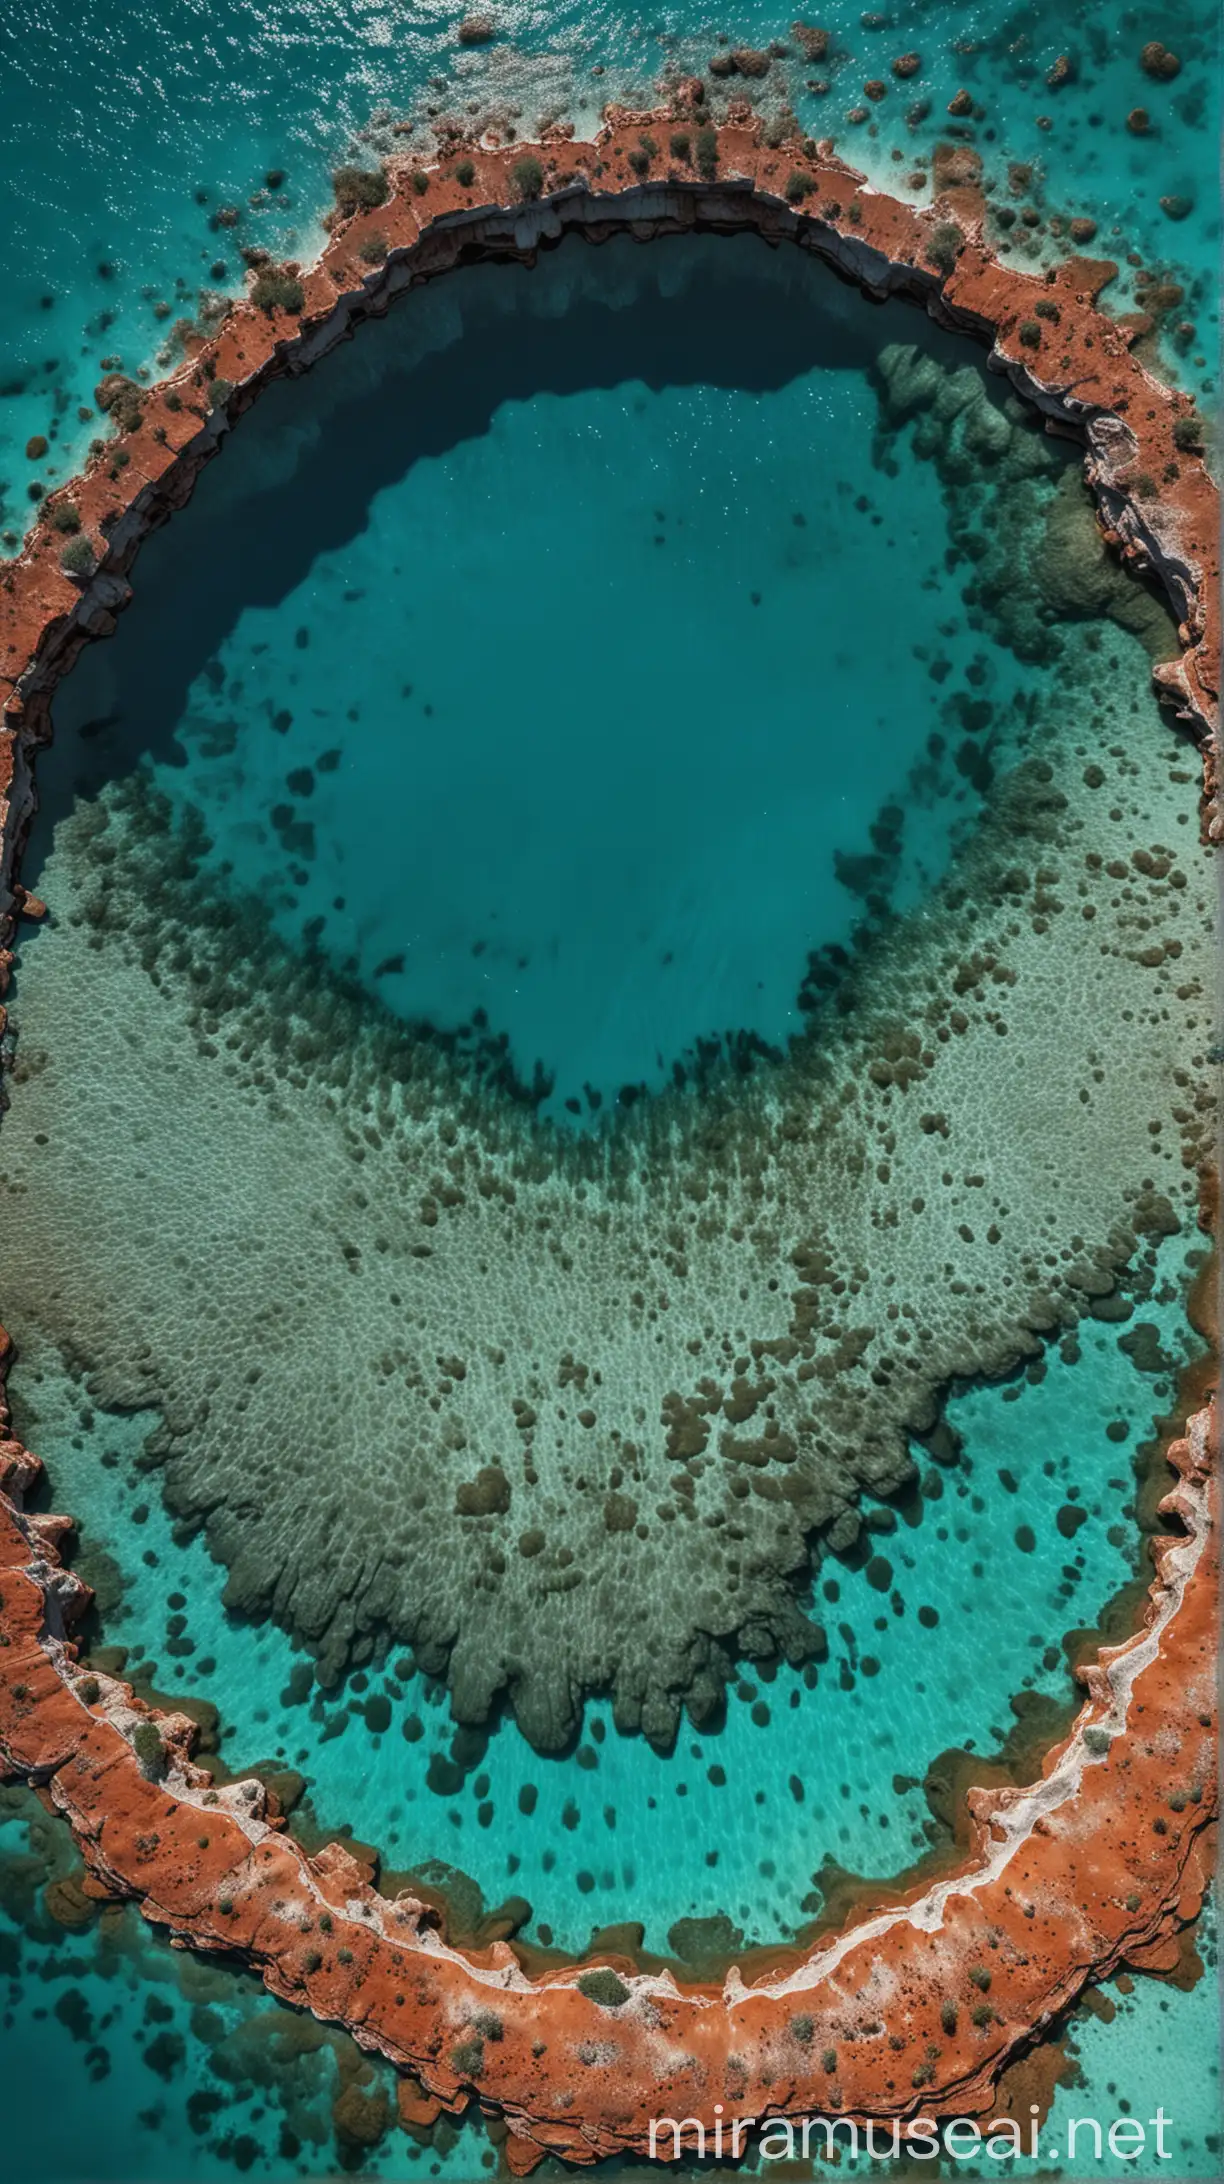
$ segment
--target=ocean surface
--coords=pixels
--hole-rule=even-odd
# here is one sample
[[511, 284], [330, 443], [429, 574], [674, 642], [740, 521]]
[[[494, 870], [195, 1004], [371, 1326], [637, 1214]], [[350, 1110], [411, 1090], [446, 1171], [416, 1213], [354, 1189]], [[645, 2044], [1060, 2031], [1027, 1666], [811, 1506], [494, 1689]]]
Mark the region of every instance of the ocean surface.
[[[273, 388], [138, 566], [136, 605], [64, 687], [24, 874], [52, 911], [22, 942], [13, 1008], [19, 1038], [56, 1046], [50, 967], [66, 946], [70, 827], [131, 781], [164, 798], [172, 825], [206, 812], [208, 884], [264, 908], [277, 943], [308, 962], [321, 946], [361, 1004], [416, 1029], [545, 1145], [600, 1137], [638, 1101], [770, 1071], [814, 1015], [813, 963], [839, 965], [933, 901], [1039, 717], [1085, 732], [1061, 694], [1084, 631], [1059, 619], [1049, 519], [1075, 502], [1074, 453], [1033, 433], [976, 357], [931, 329], [742, 244], [567, 247], [538, 271], [472, 271], [410, 300], [300, 386]], [[324, 1684], [284, 1627], [225, 1609], [223, 1568], [168, 1513], [144, 1454], [158, 1414], [106, 1408], [48, 1312], [0, 1295], [0, 1315], [26, 1320], [11, 1389], [17, 1428], [47, 1464], [46, 1503], [77, 1518], [79, 1567], [99, 1596], [87, 1642], [121, 1649], [141, 1689], [210, 1706], [205, 1738], [227, 1767], [297, 1775], [293, 1825], [308, 1842], [344, 1830], [447, 1893], [461, 1924], [511, 1896], [527, 1899], [524, 1938], [579, 1951], [596, 1927], [636, 1918], [649, 1949], [692, 1955], [800, 1932], [841, 1874], [891, 1878], [948, 1840], [938, 1817], [941, 1757], [997, 1753], [1020, 1724], [1063, 1719], [1076, 1700], [1067, 1654], [1145, 1563], [1152, 1452], [1197, 1346], [1185, 1308], [1203, 1245], [1186, 1222], [1124, 1275], [1119, 1295], [1005, 1379], [949, 1389], [939, 1459], [915, 1443], [915, 1479], [858, 1551], [823, 1562], [804, 1601], [828, 1645], [807, 1667], [743, 1662], [719, 1725], [681, 1728], [670, 1753], [620, 1733], [597, 1695], [564, 1757], [534, 1751], [509, 1716], [457, 1730], [445, 1685], [400, 1648]], [[338, 161], [426, 140], [429, 116], [468, 106], [524, 136], [548, 112], [579, 122], [732, 44], [789, 39], [785, 18], [505, 7], [492, 45], [460, 48], [455, 9], [33, 8], [18, 2], [0, 25], [0, 159], [22, 212], [0, 233], [0, 522], [13, 552], [44, 488], [70, 474], [97, 428], [91, 392], [107, 358], [155, 373], [174, 321], [239, 288], [242, 242], [309, 257]], [[16, 2184], [334, 2173], [475, 2178], [498, 2164], [481, 2126], [379, 2136], [390, 2078], [233, 1969], [173, 1953], [129, 1911], [75, 1925], [71, 1847], [24, 1791], [0, 1792], [0, 2170]], [[1137, 272], [1183, 287], [1152, 355], [1211, 406], [1216, 346], [1215, 21], [1202, 6], [1120, 18], [1114, 8], [899, 6], [880, 28], [838, 1], [828, 67], [777, 58], [764, 93], [903, 194], [911, 158], [949, 132], [946, 101], [965, 84], [982, 112], [958, 125], [998, 173], [1026, 161], [1034, 252], [1063, 247], [1048, 218], [1089, 214], [1124, 271], [1109, 296], [1129, 308]], [[1205, 1975], [1187, 1991], [1142, 1978], [1070, 2027], [1081, 2079], [1056, 2095], [1044, 2171], [1069, 2175], [1052, 2142], [1069, 2114], [1166, 2107], [1181, 2176], [1219, 2173], [1215, 1941], [1201, 1921]], [[988, 553], [1004, 442], [1030, 623], [963, 606], [967, 558]], [[1144, 760], [1169, 736], [1145, 687], [1159, 622], [1114, 621], [1105, 696]], [[978, 419], [977, 448], [907, 427], [897, 349], [916, 342], [947, 390], [944, 420]], [[1193, 755], [1153, 790], [1152, 826], [1191, 856]], [[1150, 82], [1136, 56], [1158, 34], [1184, 61], [1174, 83]], [[922, 76], [898, 87], [889, 59], [920, 50]], [[122, 1124], [122, 1073], [91, 1088]], [[880, 75], [890, 93], [858, 122], [863, 80]]]
[[[85, 0], [69, 12], [39, 0], [13, 0], [0, 23], [0, 161], [12, 210], [0, 242], [0, 478], [10, 551], [34, 513], [30, 494], [69, 475], [99, 427], [92, 392], [109, 357], [136, 373], [173, 354], [172, 327], [242, 287], [244, 244], [306, 259], [319, 248], [332, 168], [349, 156], [427, 144], [430, 117], [460, 111], [528, 136], [542, 115], [561, 114], [589, 129], [610, 97], [648, 100], [664, 71], [702, 70], [722, 41], [761, 48], [789, 39], [789, 16], [762, 4], [738, 6], [729, 17], [672, 5], [634, 14], [604, 0], [597, 7], [513, 3], [497, 8], [498, 38], [480, 49], [458, 45], [461, 8], [316, 3], [261, 10], [248, 0], [168, 0], [156, 7]], [[1044, 0], [1016, 9], [915, 0], [873, 16], [842, 0], [818, 13], [831, 35], [830, 61], [813, 66], [794, 48], [754, 90], [771, 110], [789, 100], [802, 125], [902, 195], [911, 157], [954, 133], [976, 143], [1001, 181], [1013, 161], [1033, 169], [1012, 205], [1032, 208], [1043, 248], [1050, 216], [1094, 218], [1100, 231], [1091, 248], [1125, 261], [1110, 304], [1130, 309], [1136, 275], [1149, 272], [1185, 290], [1167, 321], [1163, 365], [1205, 396], [1214, 392], [1219, 240], [1214, 147], [1219, 132], [1215, 12], [1198, 0], [1121, 14], [1109, 0], [1070, 6]], [[1180, 55], [1183, 71], [1170, 83], [1150, 80], [1138, 65], [1141, 46], [1155, 34]], [[921, 76], [897, 83], [889, 61], [909, 50], [922, 55]], [[964, 87], [982, 116], [950, 120], [946, 105]], [[1070, 79], [1052, 90], [1046, 76], [1063, 54], [1073, 62]], [[865, 105], [864, 81], [888, 81], [885, 100]], [[1149, 117], [1141, 136], [1126, 125], [1137, 107]], [[27, 460], [26, 445], [41, 438], [47, 453]], [[1024, 223], [1001, 238], [1020, 249]]]

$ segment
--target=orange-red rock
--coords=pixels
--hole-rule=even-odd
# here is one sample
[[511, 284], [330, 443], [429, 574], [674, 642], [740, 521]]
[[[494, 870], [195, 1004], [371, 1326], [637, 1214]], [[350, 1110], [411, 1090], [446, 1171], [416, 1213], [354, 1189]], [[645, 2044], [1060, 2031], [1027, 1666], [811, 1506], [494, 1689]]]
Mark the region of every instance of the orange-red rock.
[[970, 1847], [956, 1871], [786, 1957], [749, 1983], [733, 1968], [724, 1981], [680, 1986], [668, 1970], [640, 1972], [622, 1957], [616, 2006], [584, 1993], [577, 1966], [528, 1975], [507, 1942], [464, 1951], [444, 1940], [432, 1911], [411, 1895], [386, 1900], [340, 1843], [311, 1858], [269, 1819], [262, 1785], [248, 1780], [217, 1790], [189, 1758], [191, 1723], [156, 1715], [166, 1757], [164, 1777], [148, 1779], [130, 1739], [149, 1716], [119, 1680], [81, 1674], [66, 1630], [85, 1593], [58, 1561], [55, 1525], [21, 1510], [38, 1467], [15, 1443], [0, 1444], [0, 1633], [7, 1642], [0, 1698], [0, 1769], [43, 1786], [73, 1827], [90, 1875], [191, 1946], [240, 1952], [275, 1993], [347, 2028], [413, 2076], [400, 2099], [404, 2121], [421, 2124], [471, 2091], [507, 2114], [520, 2172], [542, 2148], [587, 2161], [625, 2146], [647, 2152], [651, 2117], [779, 2113], [841, 2113], [858, 2117], [982, 2111], [1007, 2063], [1083, 1989], [1128, 1962], [1162, 1968], [1175, 1961], [1177, 1930], [1197, 1912], [1207, 1881], [1216, 1795], [1214, 1710], [1217, 1505], [1212, 1415], [1201, 1411], [1169, 1454], [1179, 1481], [1161, 1509], [1180, 1518], [1185, 1535], [1160, 1539], [1143, 1625], [1124, 1645], [1104, 1649], [1084, 1674], [1089, 1698], [1070, 1735], [1048, 1756], [1035, 1786], [970, 1792]]

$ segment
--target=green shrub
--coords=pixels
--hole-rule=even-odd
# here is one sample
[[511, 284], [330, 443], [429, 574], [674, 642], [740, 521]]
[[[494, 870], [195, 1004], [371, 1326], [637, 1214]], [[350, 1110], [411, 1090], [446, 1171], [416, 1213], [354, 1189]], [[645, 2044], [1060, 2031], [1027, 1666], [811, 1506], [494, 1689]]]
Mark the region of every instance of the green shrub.
[[711, 124], [705, 124], [699, 130], [696, 138], [695, 163], [703, 179], [711, 180], [716, 177], [718, 165], [718, 132]]
[[333, 188], [337, 207], [343, 215], [349, 216], [361, 210], [373, 209], [385, 203], [389, 193], [386, 175], [381, 168], [372, 170], [353, 166], [345, 166], [332, 173]]
[[450, 2059], [452, 2067], [461, 2077], [478, 2077], [484, 2068], [484, 2047], [480, 2037], [473, 2037], [456, 2045], [451, 2051]]
[[112, 371], [107, 373], [94, 390], [94, 400], [97, 407], [110, 416], [112, 422], [123, 432], [133, 432], [140, 428], [143, 406], [139, 384], [119, 372]]
[[476, 173], [474, 162], [470, 159], [464, 159], [459, 162], [454, 171], [454, 177], [463, 189], [471, 188], [474, 182]]
[[97, 1703], [100, 1695], [100, 1687], [97, 1678], [91, 1675], [84, 1679], [78, 1688], [82, 1699], [85, 1704], [91, 1706]]
[[827, 2075], [832, 2076], [836, 2072], [837, 2064], [836, 2050], [830, 2048], [825, 2050], [822, 2055], [822, 2067]]
[[[132, 1743], [142, 1773], [148, 1780], [160, 1780], [165, 1770], [166, 1754], [158, 1728], [152, 1720], [145, 1719], [139, 1722], [133, 1734]], [[70, 546], [65, 553], [73, 551]], [[89, 559], [92, 566], [92, 551]]]
[[341, 1947], [337, 1953], [339, 1963], [347, 1967], [353, 1963], [353, 1954], [351, 1950], [346, 1947]]
[[330, 1912], [325, 1910], [319, 1915], [318, 1924], [320, 1931], [329, 1935], [333, 1929], [333, 1921]]
[[601, 1967], [581, 1975], [577, 1982], [578, 1990], [588, 1999], [608, 2009], [619, 2008], [630, 1999], [630, 1990], [610, 1967]]
[[1022, 345], [1035, 349], [1041, 346], [1041, 329], [1040, 324], [1036, 318], [1021, 321], [1018, 330], [1018, 337]]
[[276, 310], [299, 314], [304, 306], [304, 291], [300, 279], [279, 268], [272, 267], [260, 271], [250, 293], [250, 299], [255, 307], [270, 314]]
[[1050, 299], [1042, 298], [1034, 306], [1035, 313], [1039, 318], [1057, 323], [1060, 319], [1060, 309], [1057, 303]]
[[92, 575], [95, 567], [94, 550], [85, 537], [75, 537], [65, 546], [60, 558], [60, 565], [64, 572], [75, 577], [87, 578]]
[[228, 1896], [223, 1896], [218, 1899], [217, 1909], [220, 1916], [228, 1917], [233, 1914], [233, 1900]]
[[1173, 442], [1180, 452], [1197, 454], [1202, 452], [1204, 443], [1204, 431], [1202, 419], [1196, 414], [1192, 413], [1179, 417], [1175, 422], [1173, 428]]
[[862, 208], [861, 201], [855, 196], [847, 208], [847, 218], [853, 224], [860, 224], [862, 216]]
[[233, 391], [233, 384], [223, 377], [217, 377], [212, 381], [209, 392], [208, 403], [210, 410], [223, 410]]
[[164, 406], [173, 413], [179, 413], [182, 408], [182, 399], [176, 390], [171, 389], [164, 396]]
[[317, 1949], [312, 1948], [305, 1956], [305, 1968], [308, 1974], [316, 1972], [322, 1967], [324, 1959], [321, 1952]]
[[485, 2009], [475, 2012], [471, 2021], [473, 2029], [483, 2039], [496, 2043], [502, 2041], [505, 2033], [502, 2018], [494, 2011]]
[[970, 1968], [969, 1976], [970, 1980], [978, 1989], [984, 1993], [988, 1991], [991, 1985], [991, 1975], [988, 1969], [982, 1964], [977, 1964]]
[[1098, 1757], [1104, 1756], [1110, 1750], [1111, 1738], [1109, 1732], [1096, 1725], [1084, 1729], [1083, 1742], [1089, 1752]]
[[511, 170], [511, 183], [516, 196], [522, 202], [530, 201], [540, 198], [544, 184], [544, 173], [540, 161], [531, 155], [525, 155], [516, 161]]
[[1154, 479], [1150, 473], [1145, 471], [1137, 474], [1132, 482], [1132, 490], [1136, 497], [1145, 500], [1151, 500], [1158, 497], [1158, 488]]
[[651, 161], [649, 156], [644, 150], [636, 149], [628, 153], [628, 163], [633, 172], [640, 178], [645, 177], [649, 173]]
[[359, 256], [364, 263], [373, 266], [381, 265], [387, 259], [389, 248], [388, 238], [380, 231], [373, 231], [360, 243]]
[[55, 529], [64, 534], [75, 534], [81, 531], [81, 519], [75, 506], [70, 503], [61, 503], [53, 511], [51, 520]]
[[958, 2012], [956, 2003], [950, 1999], [945, 1999], [941, 2006], [941, 2025], [944, 2032], [950, 2037], [956, 2034], [958, 2023]]
[[927, 243], [926, 254], [929, 261], [945, 276], [951, 273], [964, 246], [965, 237], [957, 223], [946, 221], [937, 224]]
[[789, 2028], [792, 2037], [802, 2046], [811, 2046], [814, 2035], [814, 2023], [810, 2016], [801, 2014], [791, 2018]]
[[423, 169], [418, 169], [413, 172], [411, 179], [411, 184], [414, 194], [421, 196], [427, 194], [430, 184], [429, 176]]
[[687, 131], [677, 131], [671, 134], [669, 142], [670, 153], [673, 158], [683, 163], [688, 163], [691, 155], [691, 137]]
[[795, 169], [789, 174], [785, 187], [785, 195], [789, 203], [797, 205], [802, 203], [811, 193], [814, 187], [811, 177], [801, 170]]

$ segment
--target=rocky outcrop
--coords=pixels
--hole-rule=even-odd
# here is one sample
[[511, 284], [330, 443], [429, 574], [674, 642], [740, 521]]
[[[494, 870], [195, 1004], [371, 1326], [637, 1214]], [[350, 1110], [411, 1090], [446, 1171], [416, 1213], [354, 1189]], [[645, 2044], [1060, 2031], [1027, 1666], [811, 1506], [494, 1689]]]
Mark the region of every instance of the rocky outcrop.
[[699, 86], [681, 86], [673, 111], [633, 114], [614, 108], [596, 142], [504, 147], [453, 145], [444, 168], [396, 170], [386, 199], [337, 222], [318, 264], [242, 302], [177, 373], [110, 411], [119, 431], [81, 477], [47, 498], [35, 537], [0, 581], [0, 687], [5, 699], [0, 745], [0, 896], [11, 903], [17, 849], [30, 807], [30, 750], [46, 732], [48, 696], [87, 640], [112, 630], [141, 541], [189, 497], [196, 474], [271, 378], [304, 370], [404, 289], [476, 258], [528, 258], [575, 230], [595, 239], [625, 227], [641, 240], [669, 231], [754, 232], [817, 252], [874, 297], [901, 295], [991, 346], [991, 361], [1056, 428], [1085, 439], [1088, 475], [1111, 543], [1135, 569], [1150, 570], [1166, 589], [1182, 634], [1182, 656], [1154, 670], [1162, 695], [1204, 741], [1211, 839], [1224, 839], [1224, 822], [1216, 810], [1219, 627], [1217, 491], [1195, 446], [1192, 404], [1156, 380], [1129, 348], [1137, 329], [1114, 322], [1097, 301], [1116, 269], [1108, 262], [1072, 257], [1046, 278], [1005, 267], [985, 244], [976, 169], [945, 161], [934, 206], [920, 209], [875, 190], [824, 143], [771, 144], [747, 109], [717, 130], [703, 118]]
[[183, 1717], [149, 1714], [120, 1681], [80, 1670], [69, 1631], [85, 1594], [57, 1557], [63, 1521], [24, 1512], [39, 1467], [16, 1443], [0, 1444], [0, 1772], [43, 1788], [70, 1824], [86, 1862], [88, 1890], [132, 1899], [179, 1944], [239, 1954], [280, 1997], [340, 2024], [405, 2072], [403, 2116], [416, 2125], [473, 2097], [508, 2118], [510, 2167], [524, 2173], [549, 2151], [583, 2163], [626, 2149], [649, 2153], [651, 2119], [691, 2117], [702, 2122], [805, 2113], [885, 2118], [985, 2110], [1002, 2069], [1092, 1981], [1127, 1965], [1167, 1967], [1179, 1928], [1197, 1914], [1208, 1879], [1216, 1803], [1215, 1702], [1218, 1513], [1213, 1415], [1201, 1411], [1169, 1453], [1178, 1481], [1160, 1509], [1178, 1528], [1154, 1543], [1155, 1574], [1140, 1629], [1083, 1671], [1088, 1700], [1032, 1787], [970, 1792], [970, 1846], [956, 1871], [747, 1979], [734, 1967], [722, 1983], [679, 1984], [669, 1970], [641, 1972], [629, 1957], [530, 1976], [508, 1942], [466, 1951], [451, 1946], [420, 1899], [381, 1896], [364, 1865], [336, 1843], [311, 1858], [283, 1832], [258, 1781], [216, 1787], [189, 1758], [191, 1726]]

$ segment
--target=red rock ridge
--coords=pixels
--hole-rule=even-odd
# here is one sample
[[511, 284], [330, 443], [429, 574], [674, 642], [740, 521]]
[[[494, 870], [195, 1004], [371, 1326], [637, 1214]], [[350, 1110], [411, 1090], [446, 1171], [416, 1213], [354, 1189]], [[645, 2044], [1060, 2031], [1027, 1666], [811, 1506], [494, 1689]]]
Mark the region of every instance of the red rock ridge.
[[42, 1787], [72, 1827], [94, 1887], [131, 1899], [179, 1944], [240, 1953], [274, 1993], [346, 2028], [419, 2082], [402, 2096], [409, 2121], [475, 2096], [508, 2117], [512, 2165], [525, 2170], [547, 2150], [586, 2162], [625, 2148], [648, 2153], [652, 2118], [815, 2113], [867, 2118], [984, 2111], [1002, 2070], [1085, 1986], [1126, 1964], [1157, 1968], [1207, 1886], [1216, 1803], [1215, 1702], [1218, 1503], [1213, 1413], [1201, 1411], [1169, 1453], [1179, 1481], [1160, 1508], [1184, 1529], [1155, 1543], [1155, 1572], [1141, 1628], [1082, 1672], [1088, 1701], [1032, 1787], [970, 1792], [971, 1841], [959, 1870], [852, 1924], [750, 1985], [734, 1967], [722, 1984], [685, 1984], [620, 1959], [608, 2000], [583, 1992], [580, 1966], [529, 1977], [506, 1942], [467, 1952], [448, 1943], [419, 1899], [382, 1897], [356, 1859], [335, 1843], [312, 1858], [281, 1830], [257, 1781], [216, 1789], [190, 1758], [192, 1726], [182, 1715], [150, 1715], [123, 1682], [80, 1670], [69, 1628], [87, 1595], [57, 1556], [65, 1521], [22, 1512], [38, 1464], [13, 1442], [0, 1444], [0, 1772]]
[[[1140, 326], [1111, 319], [1096, 302], [1116, 269], [1108, 262], [1071, 257], [1047, 277], [1005, 266], [985, 245], [976, 153], [944, 146], [935, 156], [936, 204], [921, 209], [876, 190], [831, 151], [806, 140], [771, 149], [747, 108], [717, 131], [717, 177], [705, 181], [670, 148], [701, 133], [682, 86], [675, 110], [633, 114], [615, 108], [593, 144], [562, 140], [538, 147], [542, 194], [522, 201], [524, 147], [453, 146], [444, 165], [428, 170], [395, 170], [387, 203], [336, 223], [319, 263], [300, 275], [301, 313], [240, 301], [211, 340], [194, 344], [190, 360], [155, 387], [136, 390], [140, 417], [43, 504], [44, 519], [70, 501], [99, 560], [92, 578], [75, 578], [60, 567], [65, 536], [43, 519], [0, 583], [0, 911], [21, 900], [15, 865], [31, 804], [31, 750], [47, 736], [49, 696], [88, 638], [109, 634], [130, 593], [127, 577], [144, 538], [189, 498], [198, 470], [272, 377], [304, 371], [367, 316], [382, 314], [397, 291], [478, 258], [529, 258], [573, 230], [600, 240], [619, 228], [642, 240], [666, 232], [756, 232], [772, 243], [791, 240], [819, 254], [872, 296], [904, 295], [942, 322], [991, 345], [991, 362], [1055, 427], [1087, 442], [1086, 472], [1107, 536], [1135, 569], [1150, 569], [1165, 587], [1180, 625], [1181, 657], [1153, 669], [1162, 695], [1203, 741], [1210, 839], [1224, 839], [1216, 742], [1220, 621], [1217, 490], [1201, 458], [1178, 448], [1174, 430], [1193, 406], [1154, 377], [1130, 349]], [[459, 150], [472, 177], [465, 189], [454, 172]]]

